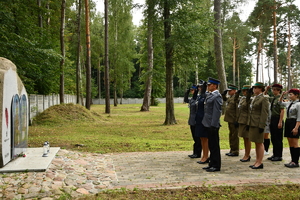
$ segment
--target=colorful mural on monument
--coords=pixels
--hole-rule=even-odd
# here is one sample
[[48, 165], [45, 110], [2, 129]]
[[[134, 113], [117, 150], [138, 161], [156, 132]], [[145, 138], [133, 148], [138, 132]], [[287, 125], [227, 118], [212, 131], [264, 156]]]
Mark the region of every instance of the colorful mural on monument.
[[0, 57], [0, 104], [1, 116], [0, 118], [2, 126], [2, 131], [0, 135], [0, 167], [2, 167], [15, 158], [19, 155], [25, 153], [28, 143], [28, 98], [26, 90], [24, 86], [17, 73], [17, 68], [12, 62], [7, 59]]

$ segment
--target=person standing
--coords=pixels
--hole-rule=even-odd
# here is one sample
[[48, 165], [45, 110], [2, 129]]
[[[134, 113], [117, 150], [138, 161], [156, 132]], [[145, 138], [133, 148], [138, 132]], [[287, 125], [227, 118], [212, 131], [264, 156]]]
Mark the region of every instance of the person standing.
[[197, 104], [196, 121], [196, 136], [199, 137], [200, 137], [202, 149], [202, 156], [200, 160], [201, 161], [197, 161], [198, 164], [202, 164], [209, 163], [209, 159], [208, 155], [209, 151], [208, 144], [208, 135], [206, 130], [202, 122], [204, 115], [204, 104], [207, 93], [206, 94], [207, 87], [207, 83], [204, 81], [202, 81], [199, 85], [200, 94], [197, 100]]
[[221, 157], [220, 153], [219, 134], [220, 122], [220, 118], [222, 111], [221, 107], [223, 102], [222, 97], [218, 90], [218, 86], [221, 82], [218, 80], [213, 78], [209, 78], [207, 83], [208, 87], [209, 95], [208, 93], [205, 100], [204, 111], [204, 119], [203, 117], [202, 123], [204, 126], [207, 132], [208, 136], [208, 144], [210, 152], [210, 158], [209, 165], [207, 165], [209, 166], [202, 168], [208, 172], [213, 172], [220, 171], [221, 167]]
[[287, 137], [288, 143], [289, 143], [291, 158], [291, 162], [287, 164], [285, 164], [285, 167], [291, 168], [295, 168], [299, 167], [299, 160], [300, 150], [298, 142], [299, 141], [299, 137], [300, 129], [299, 131], [300, 121], [300, 110], [299, 95], [300, 91], [297, 89], [291, 89], [288, 91], [288, 95], [290, 100], [289, 102], [283, 102], [283, 95], [287, 93], [287, 92], [282, 93], [282, 94], [279, 101], [281, 105], [284, 105], [287, 109], [286, 113], [287, 113], [285, 124], [284, 136]]
[[[190, 129], [192, 134], [192, 137], [194, 141], [193, 148], [193, 154], [189, 155], [187, 155], [191, 158], [200, 158], [201, 156], [202, 147], [201, 146], [200, 137], [196, 136], [195, 130], [196, 124], [196, 122], [195, 117], [196, 119], [197, 106], [196, 104], [197, 100], [198, 90], [196, 85], [194, 85], [189, 89], [187, 90], [184, 97], [184, 101], [185, 103], [189, 103], [189, 108], [190, 112], [189, 115], [188, 124], [190, 125]], [[189, 98], [190, 93], [192, 94], [192, 98], [189, 99], [188, 96]]]
[[[230, 152], [225, 154], [225, 155], [230, 156], [238, 156], [239, 154], [239, 144], [238, 129], [237, 114], [238, 101], [236, 99], [235, 101], [235, 96], [237, 89], [237, 87], [233, 85], [229, 85], [227, 90], [226, 90], [222, 93], [223, 101], [226, 101], [226, 108], [225, 112], [224, 121], [228, 123], [229, 134], [229, 138]], [[226, 95], [227, 96], [226, 94], [230, 95], [227, 99]]]
[[[242, 137], [244, 141], [244, 145], [245, 151], [244, 155], [242, 159], [239, 160], [242, 162], [249, 162], [251, 158], [250, 154], [251, 148], [251, 142], [249, 139], [249, 129], [247, 129], [248, 115], [249, 109], [249, 105], [251, 101], [251, 94], [248, 94], [248, 90], [249, 90], [251, 86], [249, 85], [244, 85], [241, 91], [243, 95], [239, 100], [238, 107], [237, 118], [239, 125], [238, 129], [238, 133], [239, 137]], [[239, 95], [239, 92], [237, 92], [236, 95]]]
[[255, 143], [256, 159], [255, 163], [254, 164], [249, 166], [250, 168], [255, 169], [263, 169], [263, 165], [262, 161], [264, 154], [264, 131], [266, 124], [268, 116], [269, 107], [269, 103], [268, 98], [263, 95], [263, 92], [265, 88], [263, 83], [259, 82], [256, 82], [252, 88], [250, 90], [251, 94], [253, 90], [253, 92], [254, 96], [252, 101], [251, 102], [249, 110], [249, 116], [248, 120], [249, 130], [249, 137], [250, 141]]
[[[274, 97], [269, 99], [271, 104], [270, 109], [271, 116], [270, 123], [270, 128], [271, 140], [273, 147], [273, 154], [272, 156], [267, 158], [268, 160], [275, 161], [282, 161], [283, 143], [283, 128], [284, 124], [283, 120], [284, 114], [284, 105], [278, 103], [282, 92], [282, 85], [278, 84], [273, 84], [272, 87], [272, 92], [274, 96]], [[269, 85], [266, 89], [265, 94], [270, 87]]]

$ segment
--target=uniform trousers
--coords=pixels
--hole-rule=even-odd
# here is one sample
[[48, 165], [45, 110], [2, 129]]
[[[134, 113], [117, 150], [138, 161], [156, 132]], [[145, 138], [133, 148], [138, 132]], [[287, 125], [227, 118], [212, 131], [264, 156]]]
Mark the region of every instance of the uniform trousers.
[[238, 131], [238, 127], [233, 123], [228, 122], [229, 134], [230, 153], [231, 153], [239, 155], [239, 142]]
[[219, 135], [219, 128], [212, 128], [206, 127], [206, 130], [208, 134], [208, 144], [210, 152], [210, 156], [209, 167], [213, 167], [219, 169], [221, 169], [221, 156], [220, 152]]
[[[280, 118], [279, 116], [273, 116], [271, 117], [270, 126], [271, 140], [273, 147], [273, 156], [276, 157], [282, 157], [283, 147], [283, 128], [279, 129], [278, 126], [278, 125]], [[282, 122], [282, 125], [284, 125], [284, 122]]]
[[193, 154], [197, 155], [201, 157], [202, 149], [201, 141], [199, 136], [197, 136], [196, 131], [196, 126], [194, 126], [190, 125], [190, 128], [194, 142], [193, 147]]

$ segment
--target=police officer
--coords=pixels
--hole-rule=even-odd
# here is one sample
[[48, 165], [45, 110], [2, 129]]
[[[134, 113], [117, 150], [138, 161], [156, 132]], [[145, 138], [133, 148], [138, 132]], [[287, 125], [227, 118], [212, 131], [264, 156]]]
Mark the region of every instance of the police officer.
[[[190, 129], [192, 134], [192, 137], [194, 141], [193, 148], [193, 154], [189, 155], [187, 155], [191, 158], [200, 158], [201, 156], [202, 147], [201, 144], [200, 137], [196, 135], [195, 129], [196, 127], [196, 122], [197, 104], [197, 100], [198, 90], [196, 85], [194, 85], [189, 89], [187, 90], [184, 97], [184, 101], [185, 103], [189, 103], [189, 107], [190, 111], [189, 115], [188, 124], [190, 125]], [[192, 98], [188, 98], [190, 93], [192, 94]]]
[[[275, 161], [282, 161], [283, 143], [283, 129], [284, 121], [283, 123], [284, 111], [284, 106], [278, 103], [282, 92], [282, 85], [278, 84], [273, 84], [272, 87], [272, 92], [274, 96], [273, 98], [269, 98], [271, 104], [270, 108], [271, 116], [270, 125], [271, 141], [273, 145], [273, 154], [272, 156], [268, 158], [268, 160]], [[266, 89], [265, 94], [270, 87], [269, 85]]]
[[250, 141], [255, 143], [256, 159], [255, 163], [254, 164], [249, 166], [250, 168], [255, 169], [263, 169], [263, 165], [262, 161], [264, 154], [264, 131], [266, 124], [268, 116], [269, 108], [269, 103], [268, 98], [263, 95], [263, 92], [265, 88], [263, 83], [259, 82], [256, 82], [252, 88], [250, 90], [251, 93], [253, 91], [254, 96], [250, 104], [248, 121], [249, 131], [249, 137]]
[[[226, 108], [225, 112], [224, 121], [228, 123], [229, 135], [230, 152], [225, 154], [225, 155], [230, 156], [238, 156], [239, 154], [239, 145], [238, 128], [237, 115], [237, 111], [238, 101], [235, 100], [235, 95], [237, 91], [237, 86], [231, 85], [229, 85], [227, 90], [226, 90], [222, 93], [223, 101], [226, 101]], [[228, 98], [226, 94], [228, 94]]]
[[199, 136], [201, 141], [202, 153], [203, 151], [200, 161], [196, 161], [198, 162], [196, 163], [203, 164], [209, 163], [209, 159], [208, 152], [209, 154], [208, 141], [208, 135], [206, 130], [202, 122], [204, 115], [204, 103], [206, 98], [207, 92], [207, 84], [204, 80], [199, 83], [199, 87], [198, 87], [201, 92], [197, 99], [197, 103], [196, 122], [196, 135], [198, 138]]
[[218, 90], [218, 86], [221, 82], [218, 80], [213, 78], [209, 78], [207, 83], [208, 87], [209, 94], [207, 94], [207, 96], [205, 100], [204, 111], [204, 117], [202, 123], [207, 131], [208, 135], [208, 144], [210, 152], [210, 158], [209, 165], [207, 165], [209, 166], [202, 168], [208, 172], [211, 172], [220, 171], [221, 167], [221, 157], [220, 153], [219, 134], [220, 122], [220, 118], [222, 111], [221, 107], [223, 102], [222, 97]]

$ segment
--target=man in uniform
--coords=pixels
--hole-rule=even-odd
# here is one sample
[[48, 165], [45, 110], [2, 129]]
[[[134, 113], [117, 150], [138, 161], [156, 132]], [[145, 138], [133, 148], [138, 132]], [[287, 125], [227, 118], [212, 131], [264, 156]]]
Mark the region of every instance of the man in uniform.
[[[268, 158], [268, 160], [275, 161], [282, 161], [283, 143], [283, 126], [284, 106], [279, 104], [279, 99], [281, 95], [283, 86], [279, 84], [275, 84], [273, 85], [272, 86], [272, 92], [274, 96], [273, 98], [269, 98], [271, 104], [270, 108], [271, 116], [270, 125], [271, 141], [273, 145], [273, 154], [272, 156]], [[269, 85], [266, 89], [265, 94], [270, 87]]]
[[204, 115], [202, 123], [207, 131], [208, 135], [208, 144], [210, 152], [210, 157], [209, 166], [202, 168], [208, 172], [211, 172], [220, 171], [221, 167], [221, 157], [220, 153], [219, 134], [220, 122], [220, 118], [222, 111], [221, 109], [223, 101], [222, 102], [222, 97], [218, 90], [218, 86], [220, 82], [219, 80], [211, 78], [209, 78], [207, 84], [207, 88], [209, 92], [205, 100], [204, 111]]
[[[239, 154], [239, 143], [238, 130], [237, 113], [238, 101], [236, 101], [235, 96], [236, 90], [237, 92], [237, 87], [233, 85], [229, 85], [227, 90], [226, 90], [222, 93], [223, 101], [226, 101], [226, 107], [224, 119], [225, 122], [228, 122], [229, 136], [230, 152], [225, 154], [225, 155], [230, 156], [238, 156]], [[226, 95], [227, 94], [229, 95], [228, 99]]]

